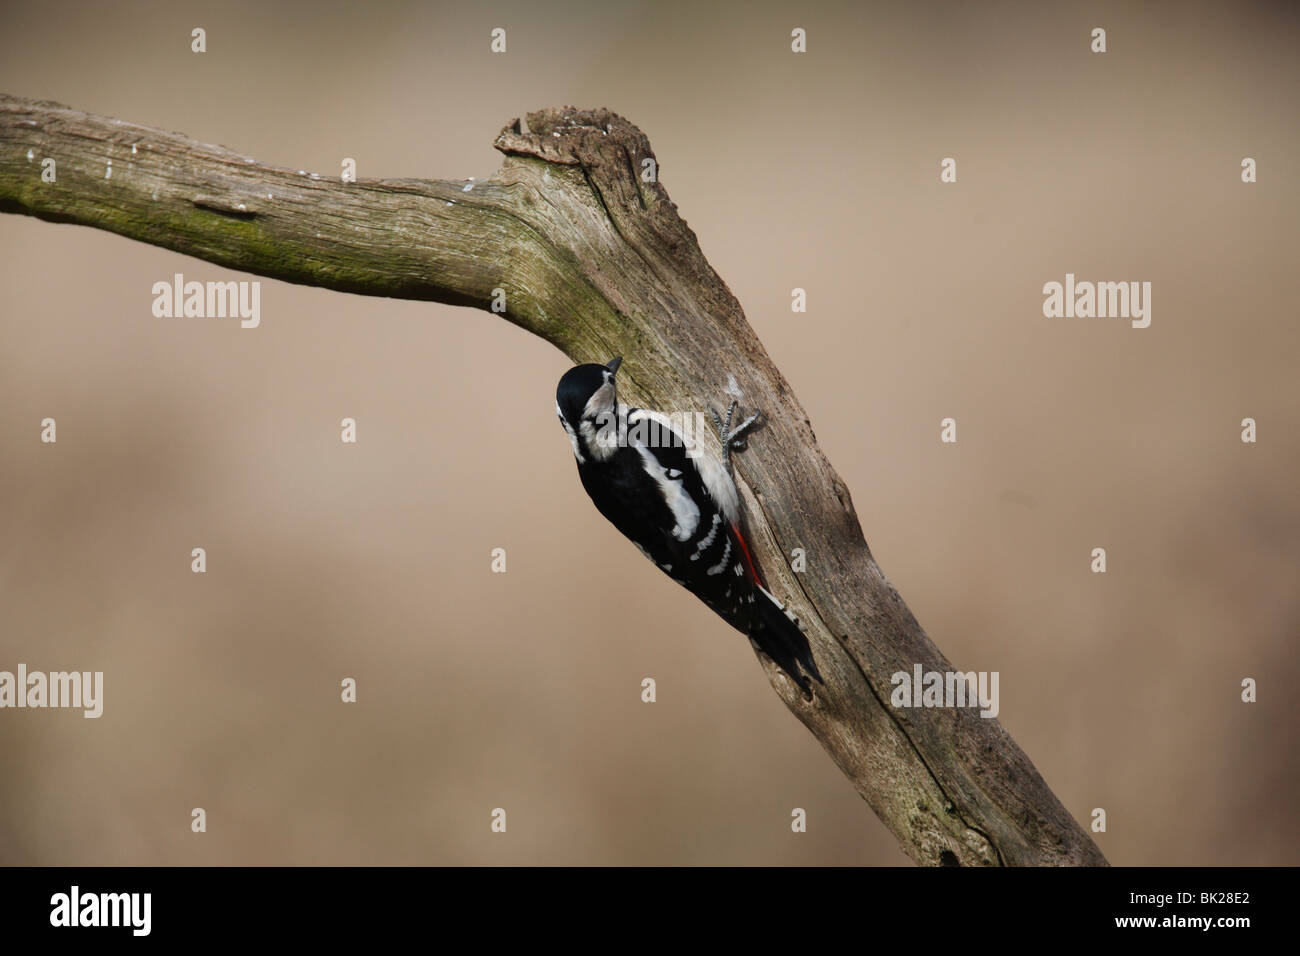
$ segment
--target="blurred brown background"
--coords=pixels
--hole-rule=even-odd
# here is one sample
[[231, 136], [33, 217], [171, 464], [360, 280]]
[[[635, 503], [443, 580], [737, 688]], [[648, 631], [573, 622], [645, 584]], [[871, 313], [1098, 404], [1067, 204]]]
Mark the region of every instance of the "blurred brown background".
[[[610, 106], [649, 134], [668, 190], [812, 416], [818, 437], [851, 490], [874, 554], [937, 643], [959, 668], [1001, 671], [1001, 719], [1077, 820], [1104, 806], [1110, 827], [1096, 839], [1113, 864], [1296, 864], [1300, 783], [1295, 743], [1300, 526], [1296, 303], [1298, 15], [1290, 4], [723, 4], [158, 4], [5, 4], [0, 38], [0, 89], [219, 142], [270, 164], [334, 175], [351, 155], [362, 177], [489, 177], [500, 162], [490, 143], [507, 120], [544, 105]], [[644, 561], [590, 506], [553, 413], [553, 386], [570, 362], [550, 346], [483, 312], [339, 294], [263, 280], [260, 329], [225, 320], [153, 318], [151, 284], [162, 279], [254, 278], [98, 231], [0, 216], [0, 668], [104, 670], [105, 713], [0, 710], [0, 862], [11, 864], [316, 863], [905, 864], [894, 840], [768, 686], [746, 642]], [[1152, 281], [1153, 324], [1042, 317], [1042, 284], [1079, 279]], [[1259, 680], [1260, 703], [1239, 703], [1241, 677]], [[359, 445], [339, 443], [342, 417], [359, 420]], [[937, 441], [943, 416], [959, 421], [956, 447]], [[342, 677], [358, 678], [359, 703], [338, 702]], [[1109, 53], [1088, 52], [1092, 27], [1108, 29]], [[788, 52], [792, 27], [808, 30], [808, 54]], [[58, 445], [38, 441], [43, 417], [58, 419]], [[1258, 445], [1238, 441], [1244, 416], [1259, 421]], [[510, 814], [505, 837], [488, 831], [492, 807]], [[1243, 156], [1258, 159], [1260, 182], [1240, 183]], [[1109, 573], [1088, 572], [1095, 546], [1108, 548]], [[659, 703], [640, 703], [642, 677], [658, 679]], [[508, 574], [489, 573], [493, 547], [508, 549]], [[489, 30], [507, 29], [508, 53], [489, 53]], [[958, 183], [939, 183], [942, 157], [957, 158]], [[190, 833], [190, 808], [207, 809], [208, 833]], [[190, 573], [190, 550], [207, 548], [208, 573]], [[808, 833], [789, 832], [794, 806], [808, 809]], [[808, 314], [790, 313], [793, 287], [808, 290]], [[208, 53], [189, 52], [193, 27], [207, 29]]]

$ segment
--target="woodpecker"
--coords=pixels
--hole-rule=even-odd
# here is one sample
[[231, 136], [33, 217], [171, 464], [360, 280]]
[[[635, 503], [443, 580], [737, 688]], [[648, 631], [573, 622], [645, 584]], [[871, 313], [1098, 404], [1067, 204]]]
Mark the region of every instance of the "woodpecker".
[[731, 421], [737, 402], [732, 402], [725, 421], [714, 411], [723, 451], [721, 460], [679, 433], [667, 416], [619, 403], [615, 376], [623, 359], [617, 357], [605, 365], [583, 364], [570, 369], [559, 381], [556, 396], [556, 413], [571, 443], [582, 485], [600, 513], [665, 573], [692, 592], [772, 660], [810, 697], [809, 675], [821, 682], [806, 636], [764, 585], [742, 531], [740, 498], [730, 471], [730, 451], [743, 447], [744, 436], [759, 420], [757, 413], [732, 430]]

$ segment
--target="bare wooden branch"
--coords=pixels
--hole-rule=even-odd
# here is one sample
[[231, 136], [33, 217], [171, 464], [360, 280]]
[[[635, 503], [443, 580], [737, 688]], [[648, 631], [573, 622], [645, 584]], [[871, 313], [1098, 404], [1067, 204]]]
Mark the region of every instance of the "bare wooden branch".
[[[955, 670], [935, 647], [870, 555], [847, 489], [819, 449], [808, 417], [750, 328], [736, 299], [712, 269], [661, 183], [642, 174], [658, 165], [647, 138], [631, 123], [606, 110], [546, 109], [507, 126], [495, 141], [506, 160], [488, 181], [366, 180], [350, 183], [262, 165], [218, 146], [45, 103], [0, 96], [0, 210], [101, 228], [240, 270], [336, 290], [489, 308], [495, 288], [506, 290], [507, 319], [545, 338], [580, 363], [625, 355], [620, 381], [629, 400], [667, 410], [696, 410], [716, 399], [731, 378], [748, 408], [763, 410], [767, 424], [736, 463], [758, 559], [775, 593], [786, 598], [806, 626], [824, 682], [808, 701], [779, 669], [762, 659], [774, 689], [811, 731], [913, 859], [924, 864], [999, 865], [1105, 865], [1104, 857], [998, 722], [970, 708], [896, 708], [890, 705], [893, 673]], [[799, 546], [810, 556], [806, 573], [792, 573], [785, 556]], [[41, 159], [57, 162], [57, 183], [41, 182]]]

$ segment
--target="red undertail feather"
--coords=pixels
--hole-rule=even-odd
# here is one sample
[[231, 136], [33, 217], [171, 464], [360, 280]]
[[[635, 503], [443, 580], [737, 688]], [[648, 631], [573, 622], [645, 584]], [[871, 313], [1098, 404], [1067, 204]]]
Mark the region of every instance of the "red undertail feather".
[[746, 540], [739, 526], [733, 523], [731, 527], [739, 544], [743, 561], [752, 581], [764, 587], [765, 585], [757, 570]]

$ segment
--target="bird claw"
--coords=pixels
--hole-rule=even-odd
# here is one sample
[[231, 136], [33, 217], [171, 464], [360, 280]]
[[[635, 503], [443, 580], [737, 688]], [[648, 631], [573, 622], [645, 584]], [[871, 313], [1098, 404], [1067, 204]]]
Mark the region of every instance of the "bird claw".
[[744, 450], [747, 446], [747, 433], [761, 421], [761, 412], [756, 412], [732, 429], [731, 423], [739, 401], [733, 400], [729, 405], [725, 420], [715, 409], [710, 408], [716, 425], [723, 452], [723, 462], [730, 470], [730, 455], [733, 450]]

